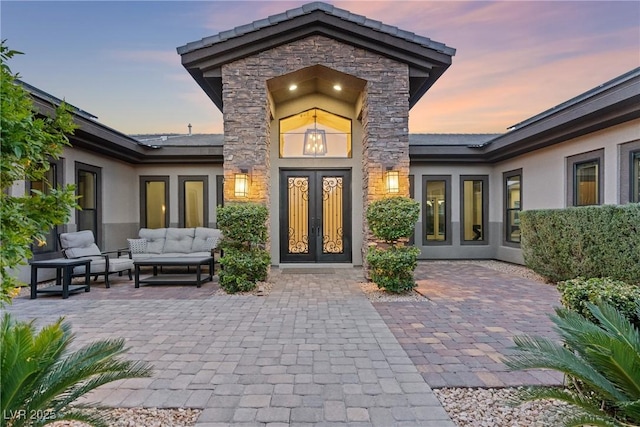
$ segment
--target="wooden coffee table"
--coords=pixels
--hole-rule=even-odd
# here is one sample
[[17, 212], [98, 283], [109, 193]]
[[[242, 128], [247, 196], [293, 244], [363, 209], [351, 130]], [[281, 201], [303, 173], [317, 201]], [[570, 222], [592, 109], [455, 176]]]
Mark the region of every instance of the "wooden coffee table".
[[[200, 257], [156, 257], [134, 260], [135, 274], [135, 288], [139, 288], [140, 284], [179, 284], [196, 285], [199, 289], [202, 283], [208, 282], [213, 279], [214, 265], [214, 259], [212, 256]], [[195, 273], [165, 274], [157, 267], [188, 267], [186, 268], [195, 267]], [[140, 280], [140, 267], [153, 267], [153, 275]], [[209, 266], [208, 274], [203, 277], [202, 266]]]

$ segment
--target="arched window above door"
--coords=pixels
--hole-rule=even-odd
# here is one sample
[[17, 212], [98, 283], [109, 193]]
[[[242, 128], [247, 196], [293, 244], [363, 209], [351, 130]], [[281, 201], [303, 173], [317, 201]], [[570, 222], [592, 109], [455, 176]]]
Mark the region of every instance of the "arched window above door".
[[280, 158], [305, 158], [309, 157], [342, 158], [352, 158], [352, 135], [351, 120], [317, 108], [308, 110], [280, 120]]

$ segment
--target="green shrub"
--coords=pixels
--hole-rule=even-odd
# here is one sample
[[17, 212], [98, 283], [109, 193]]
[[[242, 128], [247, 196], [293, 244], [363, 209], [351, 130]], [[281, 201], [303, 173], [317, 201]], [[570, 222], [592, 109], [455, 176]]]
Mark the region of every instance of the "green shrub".
[[233, 246], [246, 245], [253, 246], [263, 244], [267, 241], [267, 225], [268, 211], [265, 205], [254, 203], [234, 203], [223, 207], [219, 207], [216, 215], [218, 228], [222, 229], [223, 235], [222, 245]]
[[367, 258], [370, 269], [371, 278], [378, 287], [394, 293], [400, 293], [412, 290], [415, 286], [415, 282], [413, 273], [417, 265], [417, 257], [420, 253], [420, 249], [413, 247], [399, 247], [393, 246], [385, 250], [374, 247], [370, 247]]
[[[542, 337], [515, 336], [516, 353], [507, 356], [505, 362], [511, 369], [552, 369], [563, 373], [571, 379], [571, 383], [582, 385], [572, 388], [532, 387], [520, 392], [520, 400], [527, 401], [546, 399], [557, 399], [570, 404], [575, 410], [568, 413], [563, 421], [564, 426], [640, 426], [640, 331], [631, 324], [625, 316], [609, 304], [603, 303], [596, 305], [587, 303], [587, 309], [594, 322], [571, 310], [557, 308], [556, 315], [551, 317], [562, 339], [561, 343]], [[636, 304], [636, 310], [640, 312], [640, 304]]]
[[229, 248], [225, 250], [224, 255], [220, 260], [221, 268], [219, 272], [219, 279], [221, 287], [229, 293], [252, 291], [256, 286], [256, 282], [266, 280], [270, 263], [270, 255], [266, 250], [255, 248], [248, 250], [243, 250], [235, 248]]
[[391, 197], [372, 202], [367, 209], [366, 217], [371, 231], [375, 237], [386, 242], [394, 242], [401, 238], [407, 238], [412, 235], [419, 215], [419, 203], [409, 198], [403, 197]]
[[595, 206], [550, 210], [529, 210], [521, 213], [522, 250], [526, 266], [554, 282], [581, 277], [607, 277], [633, 284], [640, 284], [640, 203], [620, 206]]
[[2, 389], [0, 396], [1, 426], [21, 427], [26, 426], [39, 426], [65, 420], [77, 420], [93, 426], [113, 425], [99, 413], [87, 413], [82, 411], [83, 405], [69, 405], [101, 385], [123, 379], [152, 376], [151, 366], [145, 362], [135, 362], [119, 358], [125, 353], [124, 339], [99, 340], [70, 352], [74, 339], [69, 324], [60, 319], [36, 332], [33, 322], [14, 321], [8, 313], [3, 316], [0, 328], [0, 382]]
[[222, 230], [223, 238], [220, 245], [223, 254], [220, 260], [221, 268], [219, 273], [220, 285], [228, 293], [251, 291], [256, 287], [256, 282], [266, 280], [271, 261], [269, 252], [264, 249], [267, 237], [267, 227], [268, 211], [265, 205], [253, 203], [234, 203], [224, 207], [219, 207], [217, 214], [218, 227]]
[[640, 313], [636, 313], [636, 308], [640, 302], [640, 289], [639, 287], [609, 278], [592, 278], [590, 279], [578, 278], [571, 280], [565, 281], [558, 283], [558, 288], [561, 293], [561, 302], [563, 306], [578, 313], [595, 322], [596, 321], [588, 307], [588, 303], [596, 304], [600, 301], [606, 302], [614, 307], [637, 327], [640, 329]]

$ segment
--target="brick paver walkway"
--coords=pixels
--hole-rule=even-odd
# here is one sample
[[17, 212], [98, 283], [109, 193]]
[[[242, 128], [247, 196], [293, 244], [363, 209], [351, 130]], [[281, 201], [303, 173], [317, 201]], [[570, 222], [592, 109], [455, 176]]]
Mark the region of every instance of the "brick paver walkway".
[[51, 296], [30, 300], [24, 297], [16, 299], [8, 309], [26, 320], [37, 316], [39, 324], [52, 322], [62, 314], [71, 322], [79, 345], [99, 338], [125, 337], [130, 348], [129, 357], [152, 362], [156, 369], [153, 378], [127, 380], [104, 386], [91, 395], [91, 400], [113, 407], [194, 407], [203, 409], [197, 426], [298, 426], [321, 425], [454, 427], [452, 422], [427, 384], [378, 313], [359, 289], [358, 282], [363, 280], [360, 269], [336, 269], [335, 274], [283, 274], [275, 268], [272, 272], [274, 287], [268, 297], [214, 296], [216, 285], [210, 283], [199, 289], [192, 286], [145, 286], [135, 291], [131, 282], [117, 277], [108, 291], [100, 283], [88, 293], [75, 294], [66, 300]]
[[538, 335], [557, 338], [547, 314], [553, 313], [553, 306], [560, 306], [558, 293], [554, 286], [498, 272], [481, 266], [461, 263], [419, 263], [416, 275], [419, 292], [428, 297], [430, 301], [411, 303], [407, 302], [375, 303], [376, 308], [429, 385], [433, 387], [495, 387], [562, 383], [562, 375], [551, 371], [523, 371], [511, 372], [501, 361], [502, 355], [508, 354], [514, 345], [512, 339], [514, 335]]

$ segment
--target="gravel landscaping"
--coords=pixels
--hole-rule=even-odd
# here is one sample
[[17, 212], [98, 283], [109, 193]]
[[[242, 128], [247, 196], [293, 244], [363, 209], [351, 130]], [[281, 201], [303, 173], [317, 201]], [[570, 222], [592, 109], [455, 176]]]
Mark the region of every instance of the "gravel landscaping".
[[[196, 409], [168, 409], [146, 408], [118, 408], [112, 409], [95, 409], [95, 411], [107, 411], [110, 418], [110, 427], [188, 427], [194, 426], [201, 411]], [[73, 421], [60, 421], [49, 424], [54, 427], [87, 427], [85, 423]]]
[[569, 407], [562, 402], [550, 400], [524, 403], [518, 406], [513, 406], [508, 403], [515, 398], [518, 388], [488, 389], [457, 388], [444, 388], [433, 390], [454, 422], [460, 427], [535, 427], [556, 426], [561, 424], [562, 415], [569, 412]]

